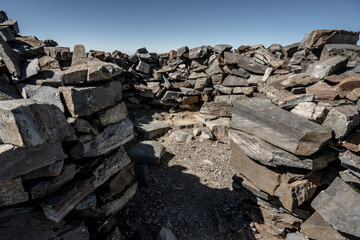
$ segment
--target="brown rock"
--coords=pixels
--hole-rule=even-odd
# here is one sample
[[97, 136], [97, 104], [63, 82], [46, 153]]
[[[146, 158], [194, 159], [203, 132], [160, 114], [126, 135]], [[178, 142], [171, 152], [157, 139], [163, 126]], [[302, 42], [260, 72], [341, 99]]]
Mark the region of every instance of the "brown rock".
[[46, 56], [41, 57], [39, 60], [39, 65], [41, 69], [41, 70], [56, 69], [61, 69], [61, 67], [58, 60], [56, 60], [56, 59], [46, 55]]
[[348, 93], [357, 88], [360, 88], [360, 74], [357, 74], [346, 78], [339, 83], [335, 86], [336, 91], [342, 99], [343, 98], [348, 94]]
[[359, 130], [355, 130], [357, 131], [352, 132], [345, 140], [340, 142], [340, 144], [341, 146], [346, 148], [354, 152], [360, 152], [360, 132]]
[[313, 30], [309, 36], [306, 41], [306, 48], [315, 49], [319, 49], [323, 48], [325, 44], [335, 43], [350, 44], [356, 45], [356, 44], [359, 39], [359, 32], [348, 31], [342, 30]]
[[327, 100], [334, 100], [337, 96], [338, 95], [336, 91], [335, 92], [335, 88], [327, 84], [323, 81], [321, 81], [311, 86], [306, 88], [306, 93], [308, 94], [312, 94], [314, 95], [316, 99]]

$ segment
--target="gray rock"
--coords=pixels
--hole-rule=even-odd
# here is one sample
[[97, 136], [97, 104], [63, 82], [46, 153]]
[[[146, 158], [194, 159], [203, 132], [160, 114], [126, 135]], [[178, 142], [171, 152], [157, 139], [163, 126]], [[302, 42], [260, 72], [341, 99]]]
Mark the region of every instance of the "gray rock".
[[309, 156], [318, 151], [331, 137], [331, 132], [329, 128], [322, 126], [279, 108], [271, 103], [259, 98], [247, 98], [249, 99], [238, 100], [234, 105], [231, 124], [231, 127], [251, 134], [274, 145], [297, 155], [305, 156]]
[[318, 78], [324, 78], [332, 74], [334, 74], [344, 70], [348, 62], [348, 57], [336, 56], [329, 59], [323, 61], [319, 61], [311, 64], [308, 68], [306, 72], [308, 74], [313, 77]]
[[244, 78], [231, 75], [229, 75], [223, 80], [222, 85], [223, 86], [233, 87], [244, 86], [249, 86], [248, 80]]
[[55, 177], [59, 175], [60, 175], [61, 172], [65, 161], [61, 160], [59, 161], [58, 161], [49, 165], [45, 166], [30, 172], [22, 176], [21, 175], [22, 180], [26, 180], [39, 178], [44, 177]]
[[56, 106], [35, 101], [31, 99], [20, 99], [18, 100], [9, 100], [0, 102], [0, 108], [3, 114], [0, 115], [0, 122], [2, 129], [0, 132], [0, 138], [2, 142], [16, 145], [22, 147], [34, 146], [45, 143], [52, 143], [75, 139], [74, 131], [68, 123], [65, 117], [59, 108]]
[[250, 75], [246, 70], [242, 68], [238, 68], [238, 69], [232, 72], [233, 75], [244, 78], [248, 79], [250, 76]]
[[4, 26], [0, 26], [0, 36], [3, 40], [7, 42], [12, 41], [14, 41], [15, 40], [15, 36], [10, 27]]
[[157, 237], [156, 236], [156, 240], [175, 240], [177, 239], [174, 234], [173, 234], [169, 228], [162, 227]]
[[37, 75], [40, 70], [39, 62], [37, 58], [34, 59], [30, 61], [26, 61], [23, 65], [22, 63], [21, 70], [21, 77], [18, 79], [13, 79], [14, 82], [17, 82], [25, 80], [33, 76]]
[[264, 74], [266, 69], [266, 66], [258, 63], [251, 58], [246, 56], [235, 53], [225, 52], [224, 55], [224, 63], [227, 64], [236, 64], [240, 67], [251, 72], [260, 74]]
[[128, 112], [126, 106], [124, 102], [120, 102], [114, 106], [100, 113], [98, 118], [102, 126], [106, 126], [110, 124], [114, 124], [119, 122], [123, 120], [127, 117]]
[[17, 21], [14, 19], [8, 19], [4, 21], [5, 22], [0, 23], [0, 26], [10, 27], [10, 28], [13, 32], [14, 34], [18, 34], [20, 32], [19, 29]]
[[225, 44], [217, 44], [219, 45], [215, 45], [213, 48], [213, 51], [219, 54], [223, 54], [225, 52], [230, 52], [233, 47], [231, 45]]
[[198, 47], [191, 49], [190, 48], [189, 55], [189, 59], [193, 59], [202, 58], [206, 56], [208, 52], [207, 46], [200, 46], [202, 47]]
[[87, 121], [83, 119], [79, 118], [68, 118], [67, 121], [76, 132], [76, 133], [81, 134], [93, 134], [97, 135], [98, 133], [98, 132], [97, 128], [92, 125]]
[[286, 239], [284, 240], [309, 240], [309, 238], [308, 237], [303, 235], [302, 233], [298, 232], [292, 232], [294, 233], [289, 233], [286, 235]]
[[72, 60], [71, 64], [72, 66], [78, 64], [83, 63], [87, 58], [87, 54], [83, 45], [75, 45], [74, 48], [72, 55]]
[[213, 88], [218, 92], [222, 94], [230, 95], [234, 93], [233, 92], [234, 87], [229, 87], [221, 85], [213, 85]]
[[151, 141], [144, 141], [137, 144], [131, 148], [128, 152], [128, 154], [131, 160], [137, 164], [141, 164], [156, 165], [160, 164], [160, 162], [162, 158], [165, 154], [165, 149], [163, 145], [157, 141], [149, 140]]
[[180, 90], [183, 95], [188, 96], [192, 96], [201, 95], [201, 92], [197, 90], [190, 88], [180, 87]]
[[79, 117], [89, 115], [106, 108], [114, 105], [119, 102], [122, 98], [121, 85], [118, 81], [112, 81], [103, 85], [95, 87], [61, 87], [59, 88], [64, 98], [67, 108], [73, 117]]
[[349, 169], [351, 173], [355, 175], [359, 178], [360, 178], [360, 156], [357, 155], [348, 150], [339, 154], [339, 158], [341, 162], [341, 165]]
[[242, 95], [217, 95], [216, 97], [215, 95], [214, 102], [224, 102], [228, 104], [232, 104], [239, 100], [246, 98], [247, 98], [246, 96]]
[[1, 37], [0, 40], [0, 56], [3, 60], [8, 70], [14, 79], [15, 78], [20, 78], [21, 76], [20, 56], [13, 50], [9, 44], [5, 42]]
[[55, 88], [48, 86], [35, 85], [25, 84], [17, 84], [17, 88], [24, 98], [29, 98], [34, 100], [37, 101], [54, 105], [58, 107], [63, 113], [64, 111], [64, 107], [61, 100], [60, 95], [60, 91], [56, 88]]
[[312, 120], [320, 124], [324, 121], [328, 113], [328, 111], [325, 107], [321, 106], [319, 106], [315, 103], [311, 102], [301, 102], [303, 103], [299, 103], [294, 109], [293, 108], [290, 112], [303, 117], [309, 120]]
[[326, 44], [322, 50], [320, 60], [325, 60], [331, 58], [331, 57], [340, 55], [341, 56], [349, 57], [349, 60], [348, 65], [354, 66], [356, 62], [360, 57], [360, 46], [356, 45], [346, 44]]
[[44, 47], [45, 54], [49, 56], [54, 58], [59, 61], [69, 61], [71, 58], [70, 52], [70, 48], [66, 47]]
[[107, 126], [104, 131], [99, 134], [92, 140], [83, 144], [83, 152], [82, 157], [93, 157], [102, 155], [108, 153], [122, 145], [128, 142], [134, 138], [133, 125], [131, 121], [127, 118], [119, 123]]
[[170, 126], [162, 121], [158, 120], [150, 120], [143, 119], [145, 120], [136, 120], [135, 122], [135, 126], [140, 135], [141, 136], [145, 139], [153, 139], [166, 133], [170, 130]]
[[193, 136], [189, 133], [182, 130], [177, 130], [173, 132], [172, 132], [169, 137], [169, 138], [174, 139], [179, 142], [186, 142], [184, 141], [188, 142], [192, 140], [193, 138]]
[[352, 188], [339, 178], [336, 178], [330, 186], [325, 190], [321, 191], [313, 201], [311, 205], [323, 218], [327, 222], [333, 227], [337, 230], [354, 236], [356, 237], [360, 237], [360, 230], [359, 226], [360, 216], [360, 194], [352, 189]]
[[232, 107], [230, 104], [223, 102], [205, 102], [201, 108], [200, 111], [200, 113], [210, 115], [214, 115], [218, 117], [230, 117], [232, 114]]
[[166, 91], [164, 95], [161, 99], [161, 101], [165, 102], [170, 101], [172, 101], [181, 102], [182, 100], [180, 96], [181, 96], [181, 92], [171, 91]]
[[352, 105], [344, 105], [346, 106], [341, 106], [335, 107], [331, 109], [326, 118], [323, 124], [323, 125], [331, 128], [334, 132], [337, 139], [342, 139], [347, 136], [350, 131], [359, 125], [360, 119], [358, 108]]
[[67, 155], [63, 151], [62, 147], [60, 143], [54, 143], [50, 144], [43, 144], [32, 147], [22, 148], [14, 146], [10, 144], [4, 144], [0, 145], [0, 163], [2, 167], [0, 170], [0, 181], [11, 178], [26, 174], [30, 172], [54, 163], [60, 160], [67, 158]]
[[228, 135], [228, 131], [230, 124], [230, 118], [221, 118], [217, 119], [211, 120], [205, 122], [205, 124], [212, 132], [216, 137], [218, 139], [227, 139]]
[[198, 78], [195, 83], [194, 88], [194, 90], [198, 90], [201, 91], [206, 87], [209, 85], [210, 81], [210, 79], [208, 78]]
[[147, 63], [143, 61], [139, 61], [138, 65], [136, 66], [136, 70], [146, 74], [150, 74], [151, 72], [151, 66]]
[[0, 182], [0, 207], [2, 207], [12, 205], [19, 203], [28, 201], [29, 199], [27, 191], [26, 193], [23, 187], [21, 178], [19, 177], [20, 178], [10, 179]]
[[185, 47], [178, 48], [176, 52], [177, 52], [177, 58], [182, 58], [180, 57], [189, 58], [189, 48], [187, 46], [183, 46]]

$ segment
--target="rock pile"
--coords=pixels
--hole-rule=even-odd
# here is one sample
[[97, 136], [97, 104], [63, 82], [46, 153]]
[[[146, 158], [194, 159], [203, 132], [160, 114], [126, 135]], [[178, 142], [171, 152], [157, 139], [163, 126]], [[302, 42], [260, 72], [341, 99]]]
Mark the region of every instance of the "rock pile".
[[115, 64], [102, 62], [98, 58], [89, 56], [77, 46], [72, 57], [69, 48], [57, 47], [54, 41], [40, 41], [33, 37], [19, 37], [16, 20], [7, 20], [6, 13], [1, 12], [2, 20], [0, 24], [0, 54], [1, 58], [0, 115], [0, 162], [2, 166], [0, 173], [0, 239], [87, 239], [91, 238], [104, 239], [119, 239], [120, 233], [116, 226], [116, 215], [135, 193], [137, 186], [134, 176], [134, 167], [123, 146], [134, 138], [133, 124], [127, 117], [127, 110], [122, 98], [122, 84], [117, 77], [122, 73], [122, 68]]
[[292, 46], [298, 50], [292, 56], [288, 68], [293, 72], [289, 74], [276, 74], [269, 76], [265, 74], [258, 88], [259, 94], [252, 98], [239, 99], [234, 103], [229, 133], [232, 155], [230, 164], [238, 170], [238, 175], [234, 177], [234, 187], [241, 189], [246, 189], [251, 195], [250, 199], [258, 206], [263, 217], [262, 222], [252, 216], [256, 228], [265, 239], [354, 239], [360, 237], [358, 225], [360, 219], [359, 210], [360, 192], [359, 143], [359, 97], [356, 93], [360, 90], [359, 46], [355, 45], [359, 38], [359, 32], [315, 30], [300, 43]]

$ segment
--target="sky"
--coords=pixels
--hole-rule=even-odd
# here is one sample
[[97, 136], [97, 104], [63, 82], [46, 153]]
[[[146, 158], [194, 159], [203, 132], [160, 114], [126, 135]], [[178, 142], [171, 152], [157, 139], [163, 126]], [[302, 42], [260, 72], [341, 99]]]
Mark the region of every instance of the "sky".
[[91, 49], [111, 52], [117, 50], [129, 54], [134, 53], [138, 48], [146, 47], [149, 52], [165, 53], [183, 46], [191, 48], [204, 45], [229, 44], [236, 48], [241, 45], [263, 44], [266, 48], [275, 42], [284, 46], [300, 41], [305, 34], [317, 29], [338, 29], [360, 31], [360, 0], [252, 0], [248, 1], [236, 0], [185, 0], [181, 1], [161, 0], [134, 0], [130, 1], [118, 0], [29, 0], [0, 0], [0, 8], [7, 12], [8, 17], [18, 20], [21, 36], [34, 35], [40, 40], [53, 39], [61, 46], [70, 47], [71, 51], [74, 45], [83, 44], [88, 52]]

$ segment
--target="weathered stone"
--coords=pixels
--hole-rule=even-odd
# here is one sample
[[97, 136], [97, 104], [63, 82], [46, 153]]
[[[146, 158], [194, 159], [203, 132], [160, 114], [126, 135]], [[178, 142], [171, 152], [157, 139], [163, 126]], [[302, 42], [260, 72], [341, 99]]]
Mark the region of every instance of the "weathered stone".
[[306, 48], [315, 49], [321, 49], [323, 48], [325, 44], [336, 43], [347, 44], [351, 44], [356, 45], [356, 44], [359, 39], [359, 32], [340, 30], [315, 30], [311, 32], [306, 41]]
[[183, 95], [188, 96], [192, 96], [201, 95], [201, 92], [197, 90], [190, 88], [180, 87], [180, 90]]
[[339, 158], [341, 162], [341, 165], [349, 169], [351, 173], [352, 173], [358, 177], [360, 178], [360, 156], [357, 155], [348, 150], [339, 154]]
[[56, 60], [56, 59], [46, 55], [46, 56], [41, 57], [39, 60], [39, 65], [41, 69], [42, 70], [57, 69], [61, 69], [61, 67], [58, 60]]
[[22, 176], [21, 175], [22, 180], [36, 179], [36, 178], [45, 177], [55, 177], [59, 175], [60, 175], [61, 172], [65, 161], [61, 160], [41, 168], [37, 169], [26, 174]]
[[70, 52], [70, 48], [66, 47], [44, 47], [45, 54], [46, 54], [49, 56], [54, 58], [59, 61], [69, 61], [71, 57]]
[[17, 21], [14, 19], [8, 19], [4, 21], [5, 22], [0, 23], [0, 26], [10, 27], [14, 34], [16, 34], [20, 32], [19, 29]]
[[215, 95], [214, 102], [224, 102], [228, 104], [232, 104], [239, 100], [246, 98], [247, 98], [246, 96], [242, 95], [217, 95], [216, 97]]
[[3, 40], [7, 42], [12, 41], [14, 41], [15, 40], [15, 36], [10, 27], [4, 26], [0, 26], [0, 36]]
[[222, 85], [223, 86], [235, 87], [242, 86], [249, 86], [248, 80], [244, 78], [231, 75], [229, 75], [223, 80]]
[[193, 59], [202, 58], [206, 56], [208, 52], [208, 50], [206, 46], [200, 46], [202, 47], [198, 47], [191, 49], [190, 48], [189, 55], [189, 59]]
[[319, 106], [315, 103], [311, 102], [301, 102], [303, 103], [299, 103], [294, 109], [293, 108], [290, 112], [303, 117], [309, 120], [312, 120], [320, 124], [324, 121], [327, 115], [328, 111], [325, 107], [321, 106]]
[[164, 95], [161, 99], [161, 101], [167, 102], [168, 101], [172, 101], [170, 100], [174, 101], [181, 102], [181, 100], [182, 100], [180, 96], [181, 96], [181, 92], [171, 91], [166, 91]]
[[216, 44], [213, 48], [213, 51], [219, 54], [223, 54], [225, 52], [230, 52], [232, 48], [232, 46], [227, 44], [219, 44], [217, 46]]
[[28, 194], [24, 189], [22, 183], [21, 178], [13, 178], [15, 179], [10, 179], [0, 182], [0, 206], [2, 207], [12, 205], [23, 202], [28, 201], [29, 197], [28, 198]]
[[218, 117], [231, 117], [232, 113], [232, 107], [230, 104], [223, 102], [205, 102], [202, 106], [200, 110], [200, 113], [210, 115], [214, 115]]
[[21, 67], [21, 77], [19, 78], [13, 78], [13, 81], [16, 82], [22, 81], [27, 79], [33, 76], [37, 75], [40, 70], [39, 62], [37, 58], [34, 59], [30, 61], [26, 61]]
[[72, 60], [71, 64], [72, 66], [78, 64], [83, 63], [87, 58], [87, 54], [83, 45], [75, 45], [74, 48], [72, 55]]
[[87, 121], [83, 119], [79, 118], [68, 118], [67, 121], [76, 132], [76, 133], [81, 134], [98, 134], [98, 132], [97, 128], [92, 125]]
[[120, 102], [120, 103], [100, 113], [98, 118], [102, 126], [106, 126], [110, 124], [114, 124], [119, 122], [125, 119], [126, 118], [128, 113], [127, 110], [126, 106], [124, 102]]
[[179, 142], [186, 142], [184, 141], [188, 142], [192, 140], [193, 138], [191, 134], [182, 130], [177, 130], [173, 132], [172, 132], [169, 137], [169, 138], [174, 139]]
[[[0, 101], [9, 100], [19, 99], [22, 98], [22, 97], [16, 89], [16, 88], [8, 83], [8, 79], [5, 74], [1, 74], [0, 77]], [[3, 80], [5, 81], [2, 81]]]
[[239, 54], [239, 58], [237, 63], [239, 67], [240, 67], [251, 72], [259, 74], [264, 74], [267, 67], [254, 61], [252, 58], [246, 56], [240, 55]]
[[45, 143], [51, 143], [64, 141], [74, 139], [74, 132], [70, 125], [69, 125], [60, 109], [56, 106], [39, 102], [29, 99], [20, 99], [16, 100], [0, 101], [0, 124], [1, 125], [0, 138], [2, 142], [16, 145], [22, 147], [34, 146]]
[[15, 78], [20, 78], [21, 76], [20, 56], [14, 51], [8, 43], [6, 43], [0, 36], [0, 56], [4, 62], [10, 74]]
[[352, 189], [352, 188], [339, 178], [336, 178], [333, 182], [329, 187], [318, 194], [316, 198], [312, 201], [311, 205], [323, 218], [327, 222], [333, 227], [337, 230], [354, 236], [356, 237], [360, 237], [360, 230], [358, 222], [360, 221], [360, 194]]
[[308, 68], [306, 72], [308, 74], [316, 78], [324, 78], [332, 74], [337, 73], [345, 69], [346, 65], [347, 65], [348, 59], [347, 57], [337, 56], [336, 56], [329, 59], [323, 61], [319, 61], [311, 64]]
[[338, 95], [336, 91], [335, 92], [335, 88], [329, 85], [323, 81], [321, 81], [311, 86], [306, 88], [306, 93], [308, 94], [312, 94], [314, 95], [316, 99], [323, 100], [334, 100], [337, 96]]
[[349, 91], [346, 95], [346, 98], [354, 102], [356, 102], [360, 97], [360, 88], [357, 88], [353, 89], [350, 93]]
[[127, 155], [125, 150], [122, 146], [116, 153], [102, 160], [99, 166], [96, 167], [87, 178], [82, 178], [72, 182], [67, 188], [64, 188], [55, 195], [47, 199], [42, 203], [42, 207], [44, 211], [45, 216], [49, 219], [55, 222], [61, 221], [77, 204], [91, 193], [100, 186], [106, 182], [109, 178], [129, 164], [130, 160]]
[[193, 72], [189, 75], [188, 79], [194, 79], [203, 78], [207, 78], [208, 76], [206, 73], [202, 72]]
[[337, 231], [328, 223], [324, 220], [320, 214], [316, 212], [313, 213], [306, 221], [301, 224], [301, 232], [311, 239], [324, 240], [332, 239], [337, 240], [346, 240], [346, 238], [344, 237]]
[[250, 75], [245, 69], [239, 68], [231, 73], [233, 74], [233, 75], [244, 78], [248, 79], [250, 76]]
[[358, 109], [355, 106], [351, 105], [344, 105], [346, 106], [341, 106], [335, 107], [331, 109], [326, 118], [323, 124], [323, 125], [331, 128], [334, 132], [337, 139], [342, 139], [347, 136], [348, 133], [353, 129], [359, 125], [360, 121], [360, 117]]
[[208, 78], [201, 78], [197, 79], [194, 86], [194, 90], [198, 90], [200, 91], [204, 89], [205, 87], [209, 85], [210, 81], [210, 79]]
[[89, 115], [106, 108], [114, 105], [119, 102], [122, 98], [121, 88], [121, 84], [117, 81], [112, 81], [108, 83], [101, 86], [93, 87], [60, 87], [59, 89], [64, 97], [67, 108], [73, 117], [79, 117]]
[[136, 70], [146, 74], [150, 74], [151, 72], [151, 67], [148, 63], [141, 61], [140, 60], [137, 66], [136, 65]]
[[185, 58], [189, 58], [189, 48], [187, 46], [183, 46], [185, 47], [178, 48], [176, 52], [177, 52], [177, 53], [176, 57], [179, 58], [183, 57]]
[[149, 120], [145, 119], [143, 120], [136, 120], [135, 122], [135, 126], [140, 135], [145, 139], [153, 139], [168, 132], [170, 130], [170, 126], [162, 121], [158, 120]]
[[60, 95], [60, 91], [56, 88], [51, 87], [47, 86], [34, 85], [26, 84], [17, 84], [17, 87], [19, 91], [24, 98], [28, 98], [41, 102], [54, 105], [58, 107], [63, 113], [64, 111], [64, 107], [61, 100]]
[[239, 60], [239, 58], [240, 54], [236, 53], [228, 52], [224, 52], [224, 63], [227, 64], [238, 64]]
[[158, 235], [155, 240], [177, 240], [177, 239], [170, 229], [165, 227], [162, 227]]
[[222, 94], [231, 95], [233, 92], [234, 87], [229, 87], [221, 85], [213, 85], [213, 88], [218, 92]]
[[297, 52], [299, 47], [299, 43], [293, 43], [295, 44], [288, 45], [283, 47], [283, 48], [285, 52], [287, 57], [290, 58]]
[[280, 98], [277, 103], [279, 107], [286, 109], [290, 109], [295, 107], [296, 106], [300, 103], [305, 102], [310, 102], [314, 101], [314, 95], [310, 94], [290, 94], [290, 95]]
[[354, 75], [344, 79], [339, 83], [335, 86], [336, 91], [339, 95], [342, 99], [343, 98], [349, 93], [353, 90], [357, 88], [360, 88], [360, 74], [355, 74], [357, 75]]
[[128, 142], [134, 138], [133, 129], [133, 125], [131, 121], [127, 118], [119, 123], [107, 126], [104, 131], [99, 134], [91, 141], [87, 142], [83, 144], [83, 152], [82, 157], [93, 157], [98, 156], [109, 153], [111, 151]]
[[244, 153], [252, 159], [256, 160], [265, 165], [273, 167], [284, 166], [288, 167], [306, 169], [313, 170], [325, 168], [327, 164], [337, 159], [337, 153], [326, 150], [328, 151], [321, 151], [313, 156], [307, 157], [300, 157], [285, 151], [270, 144], [264, 141], [257, 137], [238, 130], [231, 129], [229, 132], [229, 136], [234, 144]]
[[137, 144], [131, 148], [128, 152], [130, 159], [137, 164], [141, 164], [156, 165], [160, 164], [161, 157], [162, 158], [165, 154], [165, 149], [163, 145], [157, 141], [149, 140], [151, 141], [144, 141]]
[[232, 93], [233, 94], [239, 94], [250, 95], [255, 91], [255, 87], [234, 87]]
[[34, 146], [36, 147], [21, 148], [8, 144], [0, 145], [0, 163], [2, 167], [0, 170], [0, 181], [10, 178], [16, 177], [46, 166], [51, 164], [57, 161], [65, 159], [67, 157], [63, 151], [62, 147], [60, 143], [54, 143], [52, 144], [45, 144]]
[[345, 170], [338, 173], [338, 174], [342, 180], [352, 187], [355, 190], [360, 190], [360, 178], [358, 177], [349, 170]]
[[234, 105], [231, 124], [231, 127], [254, 135], [274, 145], [297, 155], [305, 156], [309, 156], [318, 151], [331, 137], [330, 129], [283, 110], [268, 102], [262, 99], [256, 98], [238, 100]]
[[228, 131], [230, 123], [230, 118], [218, 118], [220, 119], [209, 120], [204, 122], [206, 126], [210, 129], [217, 139], [227, 139], [228, 135]]
[[349, 136], [345, 138], [345, 140], [340, 142], [340, 144], [341, 146], [346, 148], [354, 152], [360, 152], [360, 130], [354, 130]]
[[326, 81], [337, 84], [338, 83], [339, 83], [345, 79], [350, 77], [356, 75], [356, 73], [354, 71], [350, 70], [346, 71], [341, 73], [329, 75], [329, 76], [325, 78]]
[[302, 234], [303, 233], [297, 232], [292, 232], [287, 234], [286, 235], [286, 239], [284, 240], [308, 240], [310, 239]]
[[29, 187], [32, 199], [43, 198], [57, 191], [62, 188], [62, 186], [74, 178], [76, 174], [81, 170], [77, 169], [76, 165], [71, 163], [64, 166], [60, 175], [51, 179], [42, 180], [37, 182], [33, 184]]
[[360, 58], [360, 46], [356, 45], [346, 44], [326, 44], [322, 50], [320, 60], [325, 60], [337, 55], [349, 57], [349, 61], [348, 64], [354, 67], [356, 60], [357, 62], [357, 58]]

